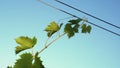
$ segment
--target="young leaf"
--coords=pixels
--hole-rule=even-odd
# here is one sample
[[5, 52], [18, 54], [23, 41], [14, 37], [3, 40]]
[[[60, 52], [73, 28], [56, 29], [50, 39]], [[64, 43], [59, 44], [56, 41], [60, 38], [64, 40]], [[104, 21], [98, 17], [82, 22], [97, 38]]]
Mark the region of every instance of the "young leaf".
[[86, 24], [83, 24], [82, 27], [82, 33], [86, 33], [87, 32], [86, 27], [87, 29]]
[[92, 32], [91, 31], [91, 26], [90, 25], [86, 27], [88, 28], [86, 28], [88, 33]]
[[49, 37], [50, 37], [61, 28], [59, 26], [56, 22], [51, 22], [50, 25], [47, 26], [45, 30], [45, 31], [49, 33], [47, 34], [48, 36]]
[[34, 36], [32, 39], [28, 37], [20, 36], [22, 37], [19, 37], [15, 39], [17, 41], [15, 42], [19, 44], [19, 46], [17, 46], [15, 51], [16, 53], [17, 54], [22, 51], [28, 49], [33, 48], [31, 47], [35, 47], [34, 46], [37, 42], [37, 40]]
[[76, 19], [68, 21], [69, 22], [72, 24], [77, 24], [81, 21], [83, 20], [81, 18], [77, 18], [79, 19]]
[[73, 35], [74, 37], [74, 32], [72, 27], [71, 24], [70, 25], [69, 23], [65, 25], [64, 32], [68, 34], [67, 35], [70, 39]]
[[77, 33], [79, 32], [79, 26], [81, 25], [77, 24], [73, 27], [74, 32]]
[[88, 26], [85, 24], [83, 24], [82, 27], [82, 33], [90, 33], [91, 31], [91, 26], [89, 24]]

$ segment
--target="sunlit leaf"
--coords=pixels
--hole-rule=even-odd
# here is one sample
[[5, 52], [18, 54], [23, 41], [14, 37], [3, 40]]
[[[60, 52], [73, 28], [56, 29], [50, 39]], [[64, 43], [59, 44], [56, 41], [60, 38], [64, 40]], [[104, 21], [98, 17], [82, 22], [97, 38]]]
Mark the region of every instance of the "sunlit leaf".
[[[56, 22], [51, 22], [50, 25], [47, 26], [45, 30], [45, 31], [49, 33], [47, 34], [48, 36], [49, 37], [50, 37], [61, 28], [59, 26]], [[61, 26], [62, 26], [62, 25], [61, 24]]]
[[33, 48], [31, 47], [35, 47], [34, 46], [37, 42], [37, 40], [34, 36], [32, 39], [28, 37], [20, 36], [22, 37], [19, 37], [15, 39], [17, 41], [15, 42], [19, 44], [19, 46], [17, 46], [15, 51], [16, 53], [17, 54], [22, 51], [28, 49]]

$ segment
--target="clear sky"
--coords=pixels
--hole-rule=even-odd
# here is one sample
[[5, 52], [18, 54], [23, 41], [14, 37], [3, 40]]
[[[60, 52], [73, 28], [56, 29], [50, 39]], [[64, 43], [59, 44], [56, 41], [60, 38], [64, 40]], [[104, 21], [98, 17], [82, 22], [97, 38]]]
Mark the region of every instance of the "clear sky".
[[[74, 37], [70, 39], [69, 39], [65, 36], [56, 42], [41, 54], [41, 58], [46, 68], [120, 68], [120, 36], [117, 36], [98, 28], [91, 25], [92, 27], [92, 32], [89, 34], [83, 34], [79, 33]], [[14, 50], [17, 45], [14, 39], [20, 36], [27, 36], [31, 37], [36, 36], [38, 40], [38, 42], [35, 48], [36, 51], [39, 51], [43, 46], [46, 39], [47, 39], [46, 32], [43, 31], [48, 24], [52, 21], [59, 21], [59, 20], [70, 16], [63, 13], [59, 11], [44, 5], [40, 3], [36, 0], [0, 0], [0, 50], [0, 68], [5, 68], [9, 65], [13, 65], [19, 54], [17, 55], [16, 56]], [[75, 7], [101, 18], [112, 23], [113, 24], [120, 26], [120, 0], [70, 0], [60, 0]], [[116, 32], [120, 34], [120, 30], [105, 24], [90, 17], [64, 6], [58, 3], [53, 0], [43, 0], [57, 7], [67, 11], [76, 15], [80, 17], [85, 17], [90, 21], [94, 23], [109, 29]], [[62, 20], [61, 22], [68, 22], [68, 18], [67, 20]]]

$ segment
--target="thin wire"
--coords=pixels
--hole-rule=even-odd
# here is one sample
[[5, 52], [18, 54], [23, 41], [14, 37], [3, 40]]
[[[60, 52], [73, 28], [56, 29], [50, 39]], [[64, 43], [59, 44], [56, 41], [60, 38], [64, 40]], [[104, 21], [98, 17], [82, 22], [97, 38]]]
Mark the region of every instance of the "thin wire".
[[58, 0], [54, 0], [57, 2], [69, 7], [82, 13], [94, 18], [107, 24], [117, 28], [120, 29], [120, 27], [111, 23], [97, 17], [83, 11], [74, 7], [67, 4]]
[[[65, 11], [55, 7], [43, 1], [39, 0], [38, 1], [48, 6], [60, 11], [67, 14], [76, 18], [81, 18], [77, 16]], [[95, 24], [91, 22], [87, 21], [88, 23], [93, 25], [104, 30], [109, 32], [118, 36], [120, 36], [120, 34], [117, 33], [105, 28]]]

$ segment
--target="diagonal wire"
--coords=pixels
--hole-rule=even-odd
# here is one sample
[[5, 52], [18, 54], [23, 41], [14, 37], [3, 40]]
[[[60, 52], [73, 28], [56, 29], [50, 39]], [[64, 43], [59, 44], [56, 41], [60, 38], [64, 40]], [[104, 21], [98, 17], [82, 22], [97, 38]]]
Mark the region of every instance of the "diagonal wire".
[[[38, 1], [48, 6], [60, 11], [67, 14], [76, 18], [81, 18], [77, 16], [65, 11], [51, 5], [43, 1], [39, 0]], [[88, 21], [88, 23], [93, 25], [104, 30], [109, 32], [115, 35], [120, 36], [120, 34], [117, 33], [105, 28], [93, 23]]]
[[57, 2], [69, 7], [82, 13], [94, 18], [107, 24], [117, 28], [120, 29], [120, 27], [111, 23], [97, 17], [83, 11], [72, 6], [58, 0], [54, 0]]

